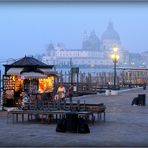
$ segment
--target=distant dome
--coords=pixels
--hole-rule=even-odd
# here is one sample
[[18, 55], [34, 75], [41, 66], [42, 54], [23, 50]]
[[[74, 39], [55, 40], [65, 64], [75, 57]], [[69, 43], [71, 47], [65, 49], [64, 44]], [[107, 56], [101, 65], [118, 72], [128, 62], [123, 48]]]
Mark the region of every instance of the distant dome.
[[92, 31], [89, 36], [88, 35], [87, 37], [85, 33], [85, 37], [83, 40], [82, 44], [82, 48], [86, 50], [99, 50], [100, 48], [100, 43], [99, 39], [96, 34], [95, 31]]
[[47, 50], [46, 48], [47, 52], [51, 52], [49, 51], [54, 50], [54, 46], [52, 42], [50, 42], [50, 45], [49, 43]]
[[119, 42], [120, 42], [120, 38], [119, 35], [114, 29], [112, 22], [109, 22], [107, 29], [102, 35], [101, 39], [104, 40], [115, 40]]
[[89, 40], [95, 42], [99, 42], [99, 39], [96, 34], [95, 31], [93, 31], [90, 33]]
[[96, 34], [95, 31], [93, 31], [90, 33], [89, 40], [91, 45], [91, 49], [94, 50], [99, 50], [100, 48], [100, 43], [99, 39]]

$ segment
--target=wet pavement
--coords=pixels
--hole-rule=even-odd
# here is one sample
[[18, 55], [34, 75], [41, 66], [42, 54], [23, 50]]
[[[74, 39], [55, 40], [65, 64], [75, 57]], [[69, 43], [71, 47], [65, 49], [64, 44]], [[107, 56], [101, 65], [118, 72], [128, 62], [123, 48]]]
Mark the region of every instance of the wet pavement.
[[[106, 96], [103, 94], [84, 96], [72, 99], [77, 100], [79, 99], [81, 102], [92, 103], [104, 103], [106, 106], [106, 122], [96, 120], [94, 125], [89, 124], [90, 132], [89, 134], [71, 133], [62, 133], [56, 132], [56, 123], [45, 124], [28, 122], [26, 123], [17, 123], [13, 124], [11, 123], [7, 123], [6, 116], [6, 111], [0, 111], [0, 147], [60, 147], [144, 147], [148, 147], [148, 90], [144, 90], [141, 88], [136, 88], [126, 92], [120, 92], [118, 96]], [[146, 94], [147, 98], [146, 102], [146, 106], [131, 106], [131, 103], [134, 97], [137, 97], [138, 94]]]

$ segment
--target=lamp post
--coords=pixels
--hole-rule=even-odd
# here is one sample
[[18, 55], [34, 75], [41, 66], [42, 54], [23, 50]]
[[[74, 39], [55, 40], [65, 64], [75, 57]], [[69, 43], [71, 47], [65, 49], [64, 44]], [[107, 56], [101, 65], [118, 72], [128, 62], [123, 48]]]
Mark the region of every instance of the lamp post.
[[111, 54], [111, 58], [114, 64], [114, 84], [113, 88], [116, 89], [116, 65], [119, 59], [118, 48], [116, 47], [113, 48], [113, 53]]
[[0, 71], [0, 102], [1, 100], [0, 104], [2, 105], [2, 101], [1, 90], [1, 81], [2, 83], [1, 78], [1, 68]]
[[72, 58], [70, 58], [70, 67], [71, 79], [71, 84], [73, 84], [73, 75], [72, 66], [73, 68]]

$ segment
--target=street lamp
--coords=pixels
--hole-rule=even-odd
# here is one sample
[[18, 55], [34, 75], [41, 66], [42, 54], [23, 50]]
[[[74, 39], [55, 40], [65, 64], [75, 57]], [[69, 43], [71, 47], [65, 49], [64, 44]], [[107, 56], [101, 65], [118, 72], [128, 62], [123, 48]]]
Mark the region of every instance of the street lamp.
[[114, 89], [116, 89], [116, 65], [119, 59], [118, 48], [116, 47], [113, 48], [113, 53], [111, 54], [111, 58], [114, 64]]

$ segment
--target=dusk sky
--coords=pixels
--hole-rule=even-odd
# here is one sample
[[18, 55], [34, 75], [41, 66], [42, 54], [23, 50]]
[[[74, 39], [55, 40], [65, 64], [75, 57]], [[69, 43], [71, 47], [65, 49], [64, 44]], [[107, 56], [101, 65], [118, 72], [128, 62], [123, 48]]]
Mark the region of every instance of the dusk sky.
[[106, 29], [109, 21], [112, 20], [115, 30], [119, 33], [122, 44], [125, 48], [131, 52], [140, 52], [148, 50], [148, 3], [103, 3], [99, 2], [93, 3], [54, 3], [48, 2], [50, 3], [32, 3], [20, 4], [14, 3], [0, 4], [0, 49], [1, 53], [0, 56], [0, 60], [12, 58], [20, 58], [26, 55], [30, 55], [41, 54], [45, 52], [51, 40], [55, 44], [59, 42], [63, 42], [67, 48], [80, 49], [82, 45], [82, 35], [84, 30], [90, 32], [94, 29], [100, 40], [102, 34]]

